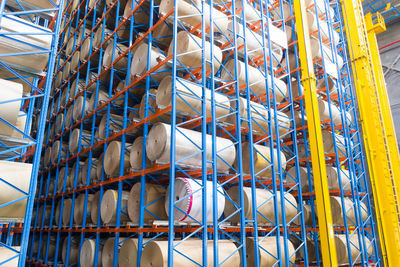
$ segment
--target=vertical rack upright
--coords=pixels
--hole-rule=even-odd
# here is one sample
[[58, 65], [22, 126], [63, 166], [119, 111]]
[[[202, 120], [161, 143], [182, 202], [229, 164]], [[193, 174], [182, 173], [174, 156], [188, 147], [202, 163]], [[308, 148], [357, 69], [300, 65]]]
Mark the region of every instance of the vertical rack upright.
[[62, 6], [62, 1], [35, 1], [5, 0], [0, 2], [0, 37], [1, 41], [0, 64], [0, 81], [2, 89], [0, 121], [1, 125], [0, 142], [1, 175], [0, 184], [2, 195], [0, 202], [0, 266], [25, 266], [26, 257], [31, 225], [31, 219], [36, 216], [32, 213], [37, 183], [38, 171], [41, 164], [41, 155], [46, 116], [58, 43], [58, 35], [60, 30]]

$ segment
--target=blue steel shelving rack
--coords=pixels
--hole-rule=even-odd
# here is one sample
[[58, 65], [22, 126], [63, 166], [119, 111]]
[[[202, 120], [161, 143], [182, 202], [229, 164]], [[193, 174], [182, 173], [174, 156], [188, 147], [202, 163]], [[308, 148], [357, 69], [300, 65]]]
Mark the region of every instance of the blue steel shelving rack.
[[[26, 120], [23, 128], [8, 123], [6, 119], [0, 116], [0, 120], [19, 135], [15, 137], [1, 136], [0, 144], [1, 148], [0, 156], [1, 160], [31, 163], [32, 167], [29, 189], [25, 190], [9, 183], [4, 179], [0, 177], [0, 183], [5, 184], [20, 192], [23, 196], [14, 201], [0, 204], [0, 208], [6, 207], [11, 204], [26, 200], [26, 205], [24, 218], [9, 221], [4, 217], [0, 223], [0, 246], [13, 254], [10, 258], [3, 253], [0, 265], [25, 266], [26, 256], [30, 232], [30, 220], [35, 216], [32, 212], [33, 208], [42, 148], [45, 128], [44, 123], [46, 116], [52, 80], [55, 58], [57, 50], [61, 19], [62, 6], [63, 0], [59, 1], [60, 5], [52, 1], [37, 3], [29, 5], [24, 1], [9, 1], [3, 0], [0, 5], [0, 27], [4, 29], [0, 34], [3, 40], [14, 41], [14, 45], [30, 46], [29, 51], [25, 52], [12, 51], [2, 52], [0, 61], [1, 71], [0, 78], [22, 84], [24, 92], [22, 98], [6, 100], [1, 102], [2, 105], [15, 101], [20, 101], [20, 116]], [[26, 67], [23, 58], [38, 55], [47, 55], [48, 60], [45, 64], [45, 69], [35, 71]], [[23, 41], [23, 37], [30, 34], [40, 37], [49, 37], [52, 44], [48, 47], [31, 44]], [[6, 27], [5, 20], [17, 22], [19, 28], [13, 28], [13, 32], [4, 31]], [[20, 64], [12, 65], [9, 60], [11, 56], [20, 60]]]
[[[138, 238], [138, 266], [140, 266], [143, 247], [153, 240], [168, 240], [168, 265], [172, 267], [174, 258], [190, 238], [200, 238], [202, 261], [196, 263], [206, 267], [208, 239], [213, 242], [213, 260], [221, 265], [235, 254], [223, 258], [217, 253], [220, 239], [234, 240], [241, 255], [241, 266], [246, 266], [246, 237], [255, 237], [250, 246], [255, 246], [255, 266], [259, 266], [259, 254], [269, 250], [262, 242], [273, 237], [275, 241], [277, 266], [322, 264], [317, 251], [315, 261], [309, 258], [308, 244], [313, 243], [318, 252], [318, 232], [313, 190], [302, 192], [300, 173], [300, 166], [311, 170], [307, 149], [305, 158], [300, 157], [298, 144], [307, 143], [307, 125], [305, 121], [303, 95], [295, 96], [292, 80], [300, 81], [299, 60], [293, 67], [289, 57], [291, 53], [297, 54], [297, 42], [294, 30], [295, 24], [291, 3], [281, 0], [273, 2], [258, 1], [246, 2], [214, 1], [211, 6], [201, 1], [187, 1], [197, 8], [200, 23], [193, 25], [175, 8], [162, 15], [158, 1], [131, 1], [132, 11], [124, 14], [125, 1], [66, 1], [59, 46], [56, 61], [54, 81], [50, 102], [43, 153], [44, 164], [40, 172], [32, 231], [31, 244], [28, 255], [30, 265], [73, 265], [79, 263], [79, 257], [73, 256], [88, 238], [96, 243], [93, 264], [97, 266], [100, 249], [107, 238], [115, 238], [113, 266], [117, 266], [119, 248], [129, 238]], [[340, 148], [334, 147], [335, 153], [327, 156], [327, 163], [339, 169], [343, 166], [350, 170], [351, 191], [338, 190], [331, 193], [340, 197], [342, 203], [349, 197], [355, 204], [356, 214], [361, 214], [360, 201], [367, 205], [368, 217], [361, 222], [358, 215], [354, 226], [346, 225], [335, 227], [335, 233], [345, 233], [348, 247], [353, 246], [348, 237], [356, 234], [362, 240], [368, 237], [374, 250], [370, 254], [363, 245], [362, 262], [378, 262], [371, 209], [362, 152], [348, 67], [346, 61], [345, 67], [337, 75], [337, 97], [326, 90], [321, 90], [321, 96], [340, 107], [342, 126], [334, 124], [332, 114], [322, 128], [333, 129], [345, 137], [345, 161], [336, 156]], [[175, 180], [179, 176], [198, 183], [199, 189], [192, 193], [212, 191], [213, 199], [203, 197], [201, 201], [202, 215], [195, 225], [189, 226], [175, 223], [173, 214], [182, 211], [178, 206], [182, 199], [168, 202], [168, 222], [145, 222], [143, 216], [149, 213], [144, 201], [147, 183], [159, 184], [167, 189], [170, 196], [174, 196]], [[125, 166], [125, 155], [136, 137], [143, 136], [143, 150], [145, 151], [149, 133], [157, 120], [171, 125], [171, 137], [170, 163], [158, 162], [149, 165], [144, 152], [139, 170]], [[135, 48], [143, 42], [161, 49], [164, 55], [159, 58], [156, 65], [148, 59], [146, 72], [140, 76], [129, 76]], [[193, 66], [183, 65], [181, 57], [189, 54], [177, 54], [179, 31], [198, 37], [196, 45], [201, 54], [201, 62]], [[262, 36], [271, 36], [275, 25], [294, 40], [282, 49], [283, 59], [278, 61], [270, 47], [277, 47], [276, 40], [261, 37], [259, 56], [255, 57], [249, 41], [259, 31]], [[129, 190], [136, 183], [140, 183], [140, 213], [138, 223], [132, 224], [121, 220], [126, 210], [122, 201], [123, 191]], [[110, 225], [102, 225], [100, 215], [101, 198], [107, 189], [114, 189], [118, 194], [116, 222]], [[165, 71], [165, 66], [172, 77], [171, 106], [154, 107], [156, 97], [154, 90], [160, 85], [154, 75]], [[121, 142], [119, 171], [109, 178], [101, 168], [102, 156], [111, 142], [116, 140]], [[328, 23], [329, 37], [339, 28], [340, 41], [338, 47], [332, 45], [331, 50], [340, 53], [346, 60], [346, 44], [342, 31], [338, 0], [331, 4], [336, 16]], [[239, 61], [247, 74], [254, 67], [263, 75], [262, 82], [267, 89], [263, 92], [255, 92], [248, 75], [240, 82]], [[221, 196], [227, 203], [231, 203], [239, 217], [239, 224], [229, 224], [232, 216], [226, 215], [218, 218], [219, 208], [216, 196]], [[183, 158], [176, 158], [176, 143], [184, 141], [197, 146], [197, 150]], [[236, 152], [237, 162], [228, 167], [228, 173], [220, 171], [224, 151], [233, 148]], [[97, 221], [88, 221], [87, 215], [92, 215], [88, 199], [99, 193]], [[84, 201], [82, 221], [75, 222], [73, 216], [78, 197], [83, 195]], [[324, 72], [326, 56], [315, 63], [318, 80], [332, 79]], [[246, 217], [243, 187], [249, 187], [253, 217]], [[177, 91], [176, 86], [184, 86], [186, 80], [201, 87], [201, 93]], [[80, 129], [78, 150], [71, 153], [68, 148], [74, 129]], [[312, 225], [306, 225], [303, 214], [303, 200], [311, 205]], [[86, 57], [81, 57], [76, 68], [69, 70], [75, 55], [82, 52], [89, 41], [89, 53]], [[221, 33], [220, 21], [227, 18], [238, 23], [228, 32]], [[267, 219], [261, 212], [262, 205], [272, 200], [273, 215]], [[228, 109], [234, 124], [223, 123], [224, 116], [217, 116], [217, 109]], [[286, 83], [289, 93], [282, 98], [276, 80], [269, 77], [279, 78]], [[258, 203], [255, 198], [259, 189], [266, 190], [271, 197], [263, 203]], [[201, 133], [201, 141], [197, 142], [191, 136], [182, 133], [181, 127]], [[201, 164], [196, 167], [184, 165], [185, 160], [201, 155]], [[106, 48], [113, 45], [111, 64], [103, 67]], [[232, 59], [235, 65], [233, 74], [222, 77], [222, 73], [227, 70], [227, 59]], [[99, 121], [106, 116], [104, 137], [98, 136]], [[235, 206], [229, 192], [236, 185], [239, 199]], [[244, 151], [249, 151], [249, 173], [244, 172]], [[269, 164], [260, 169], [255, 168], [256, 155]], [[289, 220], [277, 214], [285, 214], [295, 208], [297, 215]], [[222, 136], [232, 142], [221, 148], [216, 140]], [[177, 102], [186, 100], [189, 112], [180, 111]], [[261, 8], [251, 20], [246, 15], [254, 6]], [[46, 166], [46, 152], [57, 148], [54, 156]], [[137, 15], [141, 12], [148, 13], [147, 23], [143, 23]], [[295, 111], [303, 114], [300, 124], [295, 124]], [[220, 94], [227, 98], [230, 105], [216, 101]], [[67, 120], [73, 109], [79, 110], [72, 122]], [[239, 108], [242, 102], [252, 112], [242, 113]], [[265, 172], [270, 172], [272, 179], [263, 180], [259, 177]], [[162, 26], [170, 28], [165, 34], [155, 34]], [[187, 103], [189, 98], [198, 101], [200, 108]], [[207, 208], [211, 200], [212, 219], [207, 217]], [[344, 110], [352, 113], [354, 120], [348, 121]], [[314, 12], [323, 12], [329, 5], [323, 1], [324, 5]], [[141, 101], [144, 107], [142, 118], [137, 106]], [[63, 222], [63, 212], [68, 208], [66, 214], [73, 214]], [[262, 155], [261, 145], [272, 155]], [[91, 98], [95, 104], [90, 110], [87, 106]], [[173, 52], [167, 51], [171, 37]], [[222, 65], [214, 76], [214, 65]], [[259, 219], [269, 221], [268, 225], [260, 224]], [[91, 173], [95, 167], [97, 172], [93, 180]], [[222, 59], [218, 55], [218, 48], [223, 51]], [[294, 176], [287, 171], [294, 166]], [[318, 45], [322, 45], [321, 37], [318, 33]], [[58, 142], [66, 144], [65, 148], [57, 146]], [[295, 262], [290, 259], [295, 253], [297, 257]], [[154, 52], [148, 48], [148, 58]], [[173, 5], [179, 7], [179, 1], [175, 0]], [[352, 259], [352, 267], [359, 259]], [[120, 126], [115, 131], [115, 121]], [[72, 206], [64, 205], [71, 200]], [[261, 133], [255, 129], [262, 127]]]

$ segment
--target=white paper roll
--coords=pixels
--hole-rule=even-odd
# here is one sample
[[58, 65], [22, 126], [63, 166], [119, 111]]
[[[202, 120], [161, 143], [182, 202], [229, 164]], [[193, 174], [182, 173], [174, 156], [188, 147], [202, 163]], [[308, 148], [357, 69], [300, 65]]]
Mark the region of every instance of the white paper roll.
[[[94, 262], [96, 250], [96, 240], [92, 239], [86, 239], [83, 244], [80, 253], [80, 266], [90, 267], [94, 267]], [[101, 256], [103, 247], [102, 246], [98, 246], [98, 255], [97, 266], [100, 267], [102, 266]]]
[[[107, 175], [112, 176], [117, 176], [119, 175], [120, 163], [121, 155], [122, 143], [119, 141], [113, 141], [108, 145], [104, 158], [104, 170]], [[130, 166], [130, 158], [129, 153], [131, 144], [126, 143], [125, 145], [125, 149], [123, 157], [124, 157], [124, 170], [123, 174], [129, 172]]]
[[[150, 50], [150, 66], [147, 65], [148, 61], [148, 43], [141, 43], [138, 47], [133, 55], [131, 66], [131, 77], [138, 75], [140, 76], [146, 73], [148, 69], [150, 70], [159, 64], [159, 59], [164, 59], [165, 57], [164, 52], [160, 49], [156, 47], [152, 46]], [[165, 76], [171, 74], [166, 71], [170, 68], [165, 64], [157, 69], [154, 74], [151, 74], [151, 78], [158, 82], [160, 82]]]
[[[46, 28], [17, 17], [13, 15], [7, 15], [1, 20], [0, 41], [0, 54], [5, 55], [15, 53], [37, 52], [42, 51], [42, 49], [50, 50], [52, 42], [52, 31]], [[10, 56], [2, 57], [2, 61], [25, 71], [37, 74], [41, 73], [47, 65], [49, 53], [37, 53], [28, 55], [26, 54], [18, 56]], [[12, 38], [8, 37], [10, 33], [20, 33], [16, 35], [12, 35]]]
[[[257, 214], [257, 224], [268, 224], [275, 223], [274, 204], [273, 193], [266, 189], [256, 188], [255, 193], [258, 213]], [[286, 224], [290, 221], [296, 216], [297, 212], [297, 202], [295, 198], [289, 193], [285, 193], [285, 212]], [[244, 212], [246, 218], [253, 219], [252, 212], [252, 192], [251, 187], [243, 187], [244, 201]], [[237, 185], [231, 187], [227, 192], [230, 197], [235, 204], [239, 206], [239, 189]], [[228, 217], [238, 210], [231, 201], [227, 201], [225, 212], [225, 217]], [[281, 208], [281, 194], [278, 190], [276, 195], [279, 209], [278, 211], [279, 215], [279, 223], [282, 224]], [[238, 212], [231, 217], [230, 221], [233, 223], [240, 223], [240, 217]]]
[[[327, 166], [326, 171], [328, 179], [328, 184], [330, 189], [335, 190], [341, 189], [340, 188], [338, 175], [338, 171], [337, 167]], [[350, 174], [348, 170], [344, 169], [340, 169], [340, 175], [342, 187], [342, 190], [347, 191], [351, 190], [350, 178]]]
[[[193, 223], [202, 222], [202, 197], [203, 197], [201, 184], [202, 180], [182, 178], [176, 178], [175, 183], [175, 196], [172, 198], [179, 203], [175, 203], [174, 220], [178, 222], [195, 222]], [[212, 185], [212, 181], [207, 181], [206, 186], [206, 196], [207, 200], [215, 199], [216, 197], [218, 212], [218, 218], [220, 218], [224, 210], [225, 204], [225, 197], [218, 189], [217, 197], [213, 194]], [[213, 205], [211, 201], [207, 201], [207, 223], [211, 223], [213, 219]], [[169, 214], [169, 188], [168, 186], [165, 202], [165, 209], [168, 216]], [[181, 212], [182, 209], [185, 213]]]
[[329, 120], [328, 124], [329, 123], [330, 125], [331, 116], [335, 125], [340, 125], [342, 124], [341, 117], [341, 113], [339, 109], [336, 105], [332, 104], [333, 101], [332, 100], [330, 105], [327, 101], [326, 101], [322, 99], [318, 98], [318, 105], [320, 116], [321, 121], [325, 121]]
[[[281, 258], [277, 259], [278, 255], [277, 238], [273, 236], [266, 237], [259, 237], [259, 247], [257, 248], [259, 252], [259, 262], [260, 266], [271, 267], [276, 265], [278, 261], [283, 262], [285, 261], [284, 244], [285, 242], [283, 237], [279, 237], [280, 249], [280, 257]], [[247, 266], [255, 266], [255, 258], [254, 237], [246, 237], [246, 248]], [[287, 241], [288, 249], [289, 254], [291, 263], [295, 263], [296, 258], [294, 245], [289, 241]]]
[[[268, 83], [268, 88], [272, 88], [272, 77], [268, 73], [266, 74], [260, 69], [247, 65], [247, 78], [249, 82], [249, 86], [252, 91], [252, 94], [266, 94], [266, 78]], [[237, 77], [235, 77], [235, 59], [230, 59], [224, 66], [222, 71], [221, 78], [228, 81], [235, 80], [239, 80], [239, 87], [246, 85], [246, 74], [245, 63], [241, 61], [237, 61]], [[287, 86], [283, 81], [273, 77], [275, 97], [277, 102], [280, 102], [290, 95]]]
[[[335, 241], [337, 253], [337, 256], [338, 264], [348, 264], [349, 262], [348, 249], [348, 245], [349, 243], [350, 247], [352, 263], [357, 263], [361, 261], [360, 252], [361, 250], [360, 241], [358, 237], [357, 233], [352, 233], [352, 234], [348, 241], [345, 234], [339, 234], [335, 235]], [[370, 240], [366, 237], [364, 237], [364, 239], [366, 246], [368, 254], [372, 254], [373, 246], [371, 246], [371, 244]], [[357, 257], [357, 262], [356, 260]]]
[[[272, 172], [271, 161], [272, 163], [270, 147], [266, 146], [255, 144], [253, 146], [253, 157], [254, 173], [258, 178], [263, 179], [268, 179], [272, 178]], [[242, 142], [242, 160], [243, 172], [250, 175], [250, 148], [248, 142]], [[282, 169], [284, 169], [286, 165], [286, 158], [283, 152], [281, 150], [280, 155], [281, 159]], [[275, 148], [273, 149], [274, 153], [275, 171], [279, 172], [277, 161], [277, 151]]]
[[310, 12], [307, 12], [307, 17], [308, 21], [309, 31], [314, 37], [319, 38], [319, 33], [320, 31], [322, 40], [327, 40], [336, 46], [337, 46], [340, 40], [339, 34], [333, 28], [330, 33], [329, 27], [326, 21], [326, 20], [317, 19], [315, 14]]
[[[176, 138], [176, 153], [175, 160], [178, 164], [190, 167], [199, 168], [201, 167], [201, 154], [198, 146], [201, 144], [202, 134], [199, 132], [178, 127], [176, 127], [180, 130], [175, 132]], [[151, 129], [148, 135], [146, 150], [147, 156], [151, 161], [166, 162], [170, 162], [170, 148], [171, 125], [162, 123], [156, 123]], [[236, 150], [232, 142], [228, 139], [216, 137], [216, 150], [219, 151], [217, 162], [217, 172], [228, 172], [236, 157]], [[212, 135], [206, 135], [206, 146], [207, 160], [211, 160], [212, 156], [212, 151], [211, 147], [212, 143]], [[208, 168], [212, 166], [207, 163]]]
[[[182, 64], [189, 68], [193, 71], [197, 68], [202, 67], [202, 61], [203, 55], [201, 47], [202, 41], [199, 37], [192, 35], [185, 31], [180, 31], [176, 37], [179, 42], [177, 42], [176, 53], [179, 67]], [[219, 47], [214, 45], [213, 49], [213, 53], [214, 73], [215, 74], [219, 68], [222, 61], [222, 52]], [[210, 43], [205, 40], [204, 53], [206, 61], [211, 61], [211, 57]], [[168, 56], [173, 55], [173, 42], [171, 42], [168, 51]], [[207, 63], [207, 71], [210, 71], [210, 67]], [[163, 0], [164, 2], [169, 0]]]
[[[2, 93], [0, 97], [0, 101], [10, 101], [6, 103], [0, 104], [0, 117], [8, 122], [13, 125], [16, 126], [21, 105], [21, 100], [12, 101], [13, 100], [22, 98], [23, 89], [23, 85], [19, 83], [13, 82], [8, 80], [0, 79], [0, 86]], [[10, 136], [14, 132], [13, 128], [8, 125], [2, 121], [0, 121], [0, 135], [6, 135]], [[0, 46], [0, 52], [1, 50], [1, 44]]]
[[[352, 200], [346, 197], [344, 197], [344, 202], [343, 204], [340, 197], [336, 196], [331, 196], [330, 199], [332, 210], [332, 214], [335, 216], [332, 216], [333, 220], [333, 224], [342, 226], [344, 225], [344, 221], [342, 209], [344, 203], [344, 207], [347, 220], [348, 227], [355, 226], [357, 222], [356, 221], [356, 215], [355, 208], [354, 204]], [[365, 221], [368, 215], [366, 211], [368, 210], [366, 206], [363, 202], [360, 202], [360, 209], [362, 217], [363, 222]]]
[[[202, 240], [195, 239], [193, 240], [189, 239], [184, 241], [181, 245], [176, 246], [173, 257], [173, 267], [193, 267], [202, 265]], [[141, 267], [168, 267], [168, 241], [153, 241], [146, 245], [143, 251]], [[235, 244], [229, 240], [218, 240], [218, 256], [221, 267], [237, 267], [241, 266], [240, 254]], [[207, 243], [207, 266], [215, 266], [213, 261], [214, 257], [213, 256], [214, 250], [213, 241], [209, 240]], [[176, 244], [181, 241], [173, 241]]]
[[[136, 138], [131, 147], [130, 154], [130, 167], [137, 170], [142, 169], [143, 146], [143, 140], [144, 142], [143, 136], [141, 136]], [[146, 157], [146, 168], [150, 168], [153, 167], [153, 163]]]
[[[308, 184], [309, 184], [308, 179], [308, 172], [306, 167], [301, 167], [300, 165], [299, 169], [301, 188], [302, 192], [309, 192], [310, 190]], [[297, 168], [293, 167], [288, 170], [286, 178], [286, 182], [290, 184], [291, 183], [296, 183], [298, 178], [296, 175], [296, 169]], [[311, 174], [310, 174], [311, 176], [313, 175]]]
[[[32, 165], [33, 164], [1, 160], [0, 159], [1, 178], [16, 187], [25, 192], [28, 192], [31, 179]], [[26, 198], [25, 198], [7, 206], [0, 208], [0, 218], [10, 218], [23, 219], [25, 215], [26, 203]], [[2, 205], [14, 200], [15, 200], [24, 196], [25, 195], [13, 188], [3, 182], [0, 182], [0, 205]]]
[[[101, 217], [102, 221], [106, 224], [115, 223], [117, 214], [116, 215], [117, 210], [118, 196], [118, 191], [110, 189], [106, 191], [105, 190], [101, 203]], [[128, 216], [127, 215], [127, 204], [129, 195], [129, 191], [122, 191], [121, 198], [121, 208], [120, 221], [121, 223], [126, 222], [129, 220]]]
[[[177, 110], [185, 114], [189, 114], [193, 116], [197, 116], [201, 115], [201, 111], [203, 90], [201, 86], [183, 79], [176, 79], [175, 85], [177, 94], [176, 101], [176, 110]], [[171, 106], [172, 96], [172, 77], [167, 75], [160, 83], [157, 91], [156, 100], [157, 106], [160, 108]], [[229, 98], [224, 95], [219, 93], [215, 93], [214, 96], [216, 116], [220, 121], [224, 121], [227, 119], [227, 115], [231, 112]], [[205, 89], [206, 113], [207, 117], [211, 117], [211, 90]]]
[[[154, 220], [165, 220], [168, 218], [165, 209], [165, 198], [166, 190], [162, 185], [146, 183], [145, 186], [144, 207], [145, 205], [144, 213], [144, 217], [143, 222], [148, 223]], [[140, 209], [140, 198], [141, 184], [137, 182], [131, 189], [128, 200], [128, 214], [131, 221], [135, 223], [139, 223]]]
[[[326, 154], [330, 154], [335, 153], [335, 151], [333, 141], [332, 132], [328, 131], [322, 131], [324, 150]], [[343, 136], [339, 134], [335, 134], [335, 141], [337, 149], [337, 156], [340, 157], [345, 157], [346, 155], [346, 144], [345, 140]]]
[[[85, 200], [85, 194], [81, 194], [75, 199], [74, 216], [74, 223], [80, 225], [82, 225], [83, 221], [84, 208]], [[91, 205], [94, 198], [94, 194], [88, 194], [86, 212], [86, 223], [91, 223], [90, 216]]]

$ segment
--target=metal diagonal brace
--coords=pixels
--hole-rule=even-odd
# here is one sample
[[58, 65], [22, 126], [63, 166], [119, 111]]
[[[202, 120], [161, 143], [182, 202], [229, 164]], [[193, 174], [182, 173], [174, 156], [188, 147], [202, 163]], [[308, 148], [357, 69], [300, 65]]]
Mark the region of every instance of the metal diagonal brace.
[[308, 128], [314, 181], [316, 201], [322, 257], [323, 266], [337, 266], [337, 260], [331, 209], [328, 183], [327, 179], [325, 157], [322, 138], [322, 132], [321, 128], [316, 89], [316, 80], [314, 72], [311, 51], [310, 37], [305, 4], [303, 0], [294, 0], [294, 6], [300, 59], [302, 80], [301, 81], [304, 88], [304, 94]]

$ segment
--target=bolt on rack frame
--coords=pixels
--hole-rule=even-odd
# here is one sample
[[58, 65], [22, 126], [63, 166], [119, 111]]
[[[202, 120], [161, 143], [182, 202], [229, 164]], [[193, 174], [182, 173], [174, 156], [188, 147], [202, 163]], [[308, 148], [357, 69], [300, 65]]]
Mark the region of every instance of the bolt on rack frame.
[[[318, 249], [324, 250], [315, 204], [318, 192], [313, 189], [307, 121], [301, 83], [299, 52], [293, 3], [285, 1], [243, 1], [154, 0], [146, 1], [76, 0], [66, 2], [55, 69], [53, 88], [47, 117], [42, 169], [40, 171], [29, 255], [29, 265], [134, 266], [174, 266], [177, 262], [191, 266], [289, 266], [323, 264]], [[313, 60], [321, 113], [326, 163], [331, 178], [329, 191], [334, 217], [335, 244], [342, 245], [337, 261], [348, 261], [350, 266], [378, 261], [371, 210], [348, 67], [338, 2], [309, 1], [307, 11], [314, 20], [312, 35], [315, 51], [323, 51]]]
[[31, 225], [30, 220], [36, 216], [32, 212], [34, 203], [38, 174], [41, 162], [41, 155], [46, 116], [58, 43], [58, 35], [60, 31], [62, 1], [55, 1], [5, 0], [0, 2], [0, 82], [1, 86], [0, 109], [0, 163], [1, 167], [0, 188], [0, 266], [25, 266]]

